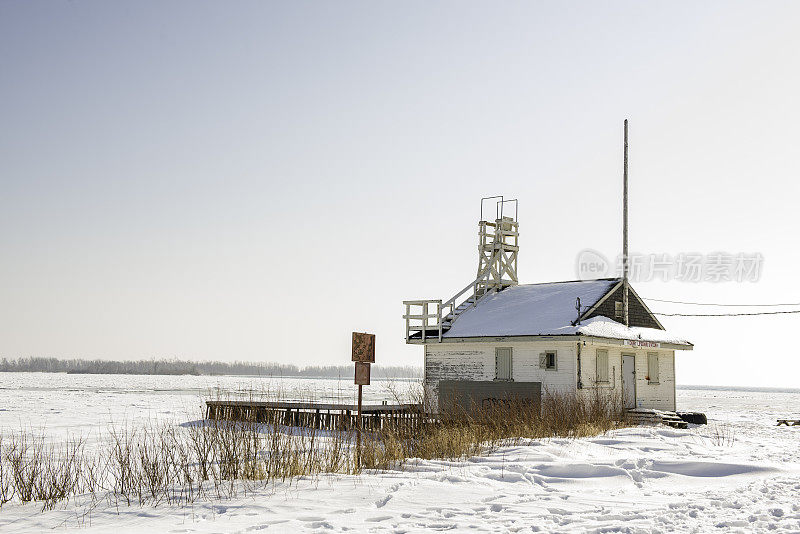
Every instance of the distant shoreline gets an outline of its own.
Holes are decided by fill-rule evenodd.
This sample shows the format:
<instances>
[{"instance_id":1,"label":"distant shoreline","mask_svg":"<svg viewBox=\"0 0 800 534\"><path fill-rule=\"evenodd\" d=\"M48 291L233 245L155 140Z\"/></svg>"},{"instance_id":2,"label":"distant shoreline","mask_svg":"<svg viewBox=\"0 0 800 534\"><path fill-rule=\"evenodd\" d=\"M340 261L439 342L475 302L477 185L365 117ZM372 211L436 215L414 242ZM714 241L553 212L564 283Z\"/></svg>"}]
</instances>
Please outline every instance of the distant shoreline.
<instances>
[{"instance_id":1,"label":"distant shoreline","mask_svg":"<svg viewBox=\"0 0 800 534\"><path fill-rule=\"evenodd\" d=\"M353 373L352 364L329 366L301 366L270 362L258 363L238 361L229 362L213 361L194 362L187 360L143 360L127 361L43 358L36 357L12 359L2 358L0 362L0 372L34 372L100 375L118 374L123 375L194 376L240 376L263 377L308 377L329 378L350 377ZM375 364L372 371L373 378L378 379L383 377L402 378L422 378L422 368L410 366L383 366Z\"/></svg>"}]
</instances>

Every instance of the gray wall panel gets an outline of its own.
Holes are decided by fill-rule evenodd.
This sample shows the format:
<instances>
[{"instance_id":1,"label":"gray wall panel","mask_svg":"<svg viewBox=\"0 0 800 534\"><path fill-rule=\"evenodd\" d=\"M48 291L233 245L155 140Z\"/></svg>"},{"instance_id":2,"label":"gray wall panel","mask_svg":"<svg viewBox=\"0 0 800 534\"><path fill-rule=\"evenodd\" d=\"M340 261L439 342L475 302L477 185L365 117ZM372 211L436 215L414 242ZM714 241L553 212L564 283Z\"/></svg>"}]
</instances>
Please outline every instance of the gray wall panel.
<instances>
[{"instance_id":1,"label":"gray wall panel","mask_svg":"<svg viewBox=\"0 0 800 534\"><path fill-rule=\"evenodd\" d=\"M480 381L465 381L443 380L438 383L439 393L439 412L447 412L455 408L469 410L476 406L480 407L490 403L515 402L534 403L538 405L541 399L541 382Z\"/></svg>"}]
</instances>

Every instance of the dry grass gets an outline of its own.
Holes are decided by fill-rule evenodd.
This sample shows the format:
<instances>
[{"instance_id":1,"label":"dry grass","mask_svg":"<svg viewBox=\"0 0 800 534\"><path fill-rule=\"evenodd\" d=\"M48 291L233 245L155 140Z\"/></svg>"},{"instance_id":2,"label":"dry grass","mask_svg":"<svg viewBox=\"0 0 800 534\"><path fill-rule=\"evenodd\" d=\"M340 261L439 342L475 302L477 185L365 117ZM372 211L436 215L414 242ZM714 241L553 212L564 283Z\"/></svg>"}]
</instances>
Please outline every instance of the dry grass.
<instances>
[{"instance_id":1,"label":"dry grass","mask_svg":"<svg viewBox=\"0 0 800 534\"><path fill-rule=\"evenodd\" d=\"M734 430L730 424L724 423L713 423L707 427L706 431L709 439L714 446L724 446L731 447L735 444L736 438Z\"/></svg>"},{"instance_id":2,"label":"dry grass","mask_svg":"<svg viewBox=\"0 0 800 534\"><path fill-rule=\"evenodd\" d=\"M501 445L552 437L580 437L597 435L622 425L622 411L617 400L597 393L586 395L546 393L540 406L521 403L488 404L468 411L453 409L414 432L410 426L388 427L376 432L362 432L358 450L355 431L334 432L308 428L287 429L276 422L208 420L182 426L164 422L152 422L135 426L126 423L109 428L108 435L89 451L83 439L68 439L53 445L42 435L23 431L0 437L0 507L9 502L35 502L43 511L73 500L90 506L104 499L113 505L187 505L198 499L222 499L253 491L271 483L327 473L359 474L364 470L402 469L409 460L441 458L456 460L486 453Z\"/></svg>"},{"instance_id":3,"label":"dry grass","mask_svg":"<svg viewBox=\"0 0 800 534\"><path fill-rule=\"evenodd\" d=\"M457 460L487 453L502 445L518 444L527 440L561 437L575 438L595 436L625 425L621 399L597 389L580 393L545 392L541 405L522 402L492 403L468 408L454 407L443 412L437 424L427 425L422 433L410 435L402 429L386 429L362 450L361 466L379 469L400 466L411 458Z\"/></svg>"}]
</instances>

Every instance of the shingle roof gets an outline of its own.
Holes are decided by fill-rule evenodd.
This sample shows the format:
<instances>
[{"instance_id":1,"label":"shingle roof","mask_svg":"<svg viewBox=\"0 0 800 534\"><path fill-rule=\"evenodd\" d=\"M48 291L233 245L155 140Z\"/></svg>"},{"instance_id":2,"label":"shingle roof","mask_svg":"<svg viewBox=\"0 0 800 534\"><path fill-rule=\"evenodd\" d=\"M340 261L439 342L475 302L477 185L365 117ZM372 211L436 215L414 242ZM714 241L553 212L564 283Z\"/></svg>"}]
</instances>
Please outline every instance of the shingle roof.
<instances>
[{"instance_id":1,"label":"shingle roof","mask_svg":"<svg viewBox=\"0 0 800 534\"><path fill-rule=\"evenodd\" d=\"M573 327L572 322L577 319L576 298L580 297L582 312L591 307L618 283L620 279L601 279L595 280L546 283L513 286L497 293L486 295L477 304L460 315L443 337L448 338L527 336L548 335L586 335L619 339L654 341L690 345L687 341L671 336L664 331L650 328L629 327L602 316L582 321L581 325Z\"/></svg>"}]
</instances>

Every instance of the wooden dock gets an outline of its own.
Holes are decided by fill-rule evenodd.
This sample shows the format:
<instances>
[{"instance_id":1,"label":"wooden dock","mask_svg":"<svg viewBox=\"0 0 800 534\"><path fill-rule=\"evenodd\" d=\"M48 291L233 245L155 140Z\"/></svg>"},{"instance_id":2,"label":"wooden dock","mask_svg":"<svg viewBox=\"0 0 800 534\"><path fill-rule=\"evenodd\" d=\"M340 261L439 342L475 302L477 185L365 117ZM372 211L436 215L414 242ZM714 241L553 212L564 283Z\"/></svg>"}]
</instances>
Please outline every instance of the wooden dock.
<instances>
[{"instance_id":1,"label":"wooden dock","mask_svg":"<svg viewBox=\"0 0 800 534\"><path fill-rule=\"evenodd\" d=\"M245 421L329 430L356 430L358 420L358 410L357 405L328 403L261 401L208 400L206 404L206 417L211 420L222 420ZM363 430L374 431L389 428L417 430L426 424L435 422L435 417L425 414L419 404L380 404L362 406L361 424Z\"/></svg>"}]
</instances>

